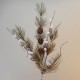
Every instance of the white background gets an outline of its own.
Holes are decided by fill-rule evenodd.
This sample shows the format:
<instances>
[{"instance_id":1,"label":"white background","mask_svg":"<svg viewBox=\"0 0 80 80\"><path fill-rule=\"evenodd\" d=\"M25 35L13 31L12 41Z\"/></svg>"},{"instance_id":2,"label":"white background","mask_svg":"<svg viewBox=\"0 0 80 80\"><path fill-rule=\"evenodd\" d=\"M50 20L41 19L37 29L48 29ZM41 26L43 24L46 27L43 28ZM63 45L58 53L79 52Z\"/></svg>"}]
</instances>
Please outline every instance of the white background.
<instances>
[{"instance_id":1,"label":"white background","mask_svg":"<svg viewBox=\"0 0 80 80\"><path fill-rule=\"evenodd\" d=\"M61 45L63 43L67 41L69 41L69 43L65 45L62 49L62 62L60 65L59 69L56 73L52 73L44 75L44 80L80 80L80 43L80 0L0 0L0 80L40 80L41 77L40 72L37 68L35 64L28 59L26 58L26 54L24 49L19 46L18 41L14 38L12 36L7 30L6 28L9 27L7 28L11 29L15 27L15 24L24 28L26 32L26 36L27 34L35 43L35 37L34 39L35 33L35 27L36 29L35 22L35 18L36 14L35 9L35 4L42 1L44 2L47 8L47 14L46 14L48 19L50 19L52 16L55 9L56 12L53 25L55 26L60 22L62 22L60 27L59 28L59 36L57 40L57 44Z\"/></svg>"}]
</instances>

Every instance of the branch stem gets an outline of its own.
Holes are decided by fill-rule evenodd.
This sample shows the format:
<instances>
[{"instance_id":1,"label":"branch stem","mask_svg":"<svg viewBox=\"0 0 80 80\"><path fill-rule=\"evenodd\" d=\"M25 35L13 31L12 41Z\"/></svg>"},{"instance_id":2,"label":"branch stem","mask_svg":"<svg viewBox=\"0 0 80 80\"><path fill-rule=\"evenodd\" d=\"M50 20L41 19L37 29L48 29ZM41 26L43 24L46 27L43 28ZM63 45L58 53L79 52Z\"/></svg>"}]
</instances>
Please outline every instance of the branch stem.
<instances>
[{"instance_id":1,"label":"branch stem","mask_svg":"<svg viewBox=\"0 0 80 80\"><path fill-rule=\"evenodd\" d=\"M41 80L43 80L43 73L41 71Z\"/></svg>"},{"instance_id":2,"label":"branch stem","mask_svg":"<svg viewBox=\"0 0 80 80\"><path fill-rule=\"evenodd\" d=\"M62 52L61 51L63 46L67 43L68 43L68 41L64 43L60 46L60 55Z\"/></svg>"}]
</instances>

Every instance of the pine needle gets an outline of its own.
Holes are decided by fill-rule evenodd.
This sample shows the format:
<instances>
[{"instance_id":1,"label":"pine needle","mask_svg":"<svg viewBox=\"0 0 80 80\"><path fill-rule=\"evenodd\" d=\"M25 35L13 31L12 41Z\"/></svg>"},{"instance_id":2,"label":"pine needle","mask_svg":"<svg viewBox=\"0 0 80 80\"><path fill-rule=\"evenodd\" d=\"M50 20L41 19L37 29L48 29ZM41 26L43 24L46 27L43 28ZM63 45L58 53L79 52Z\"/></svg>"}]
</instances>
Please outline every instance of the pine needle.
<instances>
[{"instance_id":1,"label":"pine needle","mask_svg":"<svg viewBox=\"0 0 80 80\"><path fill-rule=\"evenodd\" d=\"M36 4L36 10L40 16L44 15L44 14L46 11L45 5L43 3L39 4L40 3Z\"/></svg>"}]
</instances>

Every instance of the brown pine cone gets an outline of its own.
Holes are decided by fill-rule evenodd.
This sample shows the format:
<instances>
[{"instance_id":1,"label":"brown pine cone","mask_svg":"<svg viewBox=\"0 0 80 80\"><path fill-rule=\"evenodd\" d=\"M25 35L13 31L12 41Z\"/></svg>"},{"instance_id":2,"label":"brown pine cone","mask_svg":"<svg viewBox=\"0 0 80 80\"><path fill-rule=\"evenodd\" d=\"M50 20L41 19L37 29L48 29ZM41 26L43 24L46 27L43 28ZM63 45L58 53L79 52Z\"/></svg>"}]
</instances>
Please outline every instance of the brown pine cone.
<instances>
[{"instance_id":1,"label":"brown pine cone","mask_svg":"<svg viewBox=\"0 0 80 80\"><path fill-rule=\"evenodd\" d=\"M39 54L44 54L44 48L39 48L38 50Z\"/></svg>"},{"instance_id":2,"label":"brown pine cone","mask_svg":"<svg viewBox=\"0 0 80 80\"><path fill-rule=\"evenodd\" d=\"M39 44L43 44L43 39L42 38L38 38L38 42Z\"/></svg>"},{"instance_id":3,"label":"brown pine cone","mask_svg":"<svg viewBox=\"0 0 80 80\"><path fill-rule=\"evenodd\" d=\"M47 47L47 55L50 54L51 50L50 46L48 49Z\"/></svg>"},{"instance_id":4,"label":"brown pine cone","mask_svg":"<svg viewBox=\"0 0 80 80\"><path fill-rule=\"evenodd\" d=\"M37 30L38 35L39 34L42 34L43 32L43 28L41 27L40 26Z\"/></svg>"}]
</instances>

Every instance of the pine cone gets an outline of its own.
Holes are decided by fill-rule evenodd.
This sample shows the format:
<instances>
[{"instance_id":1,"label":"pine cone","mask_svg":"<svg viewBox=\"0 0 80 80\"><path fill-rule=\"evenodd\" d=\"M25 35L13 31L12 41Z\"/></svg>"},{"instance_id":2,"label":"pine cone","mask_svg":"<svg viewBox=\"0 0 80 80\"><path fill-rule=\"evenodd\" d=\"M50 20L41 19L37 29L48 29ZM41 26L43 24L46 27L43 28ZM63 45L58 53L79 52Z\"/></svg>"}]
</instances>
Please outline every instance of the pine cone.
<instances>
[{"instance_id":1,"label":"pine cone","mask_svg":"<svg viewBox=\"0 0 80 80\"><path fill-rule=\"evenodd\" d=\"M43 44L43 39L42 38L38 38L38 42L39 44Z\"/></svg>"},{"instance_id":2,"label":"pine cone","mask_svg":"<svg viewBox=\"0 0 80 80\"><path fill-rule=\"evenodd\" d=\"M44 54L44 48L39 48L38 50L39 54Z\"/></svg>"},{"instance_id":3,"label":"pine cone","mask_svg":"<svg viewBox=\"0 0 80 80\"><path fill-rule=\"evenodd\" d=\"M42 34L43 32L43 28L41 27L40 26L37 30L38 35L39 34Z\"/></svg>"},{"instance_id":4,"label":"pine cone","mask_svg":"<svg viewBox=\"0 0 80 80\"><path fill-rule=\"evenodd\" d=\"M51 50L50 46L48 49L47 47L47 55L50 54Z\"/></svg>"}]
</instances>

